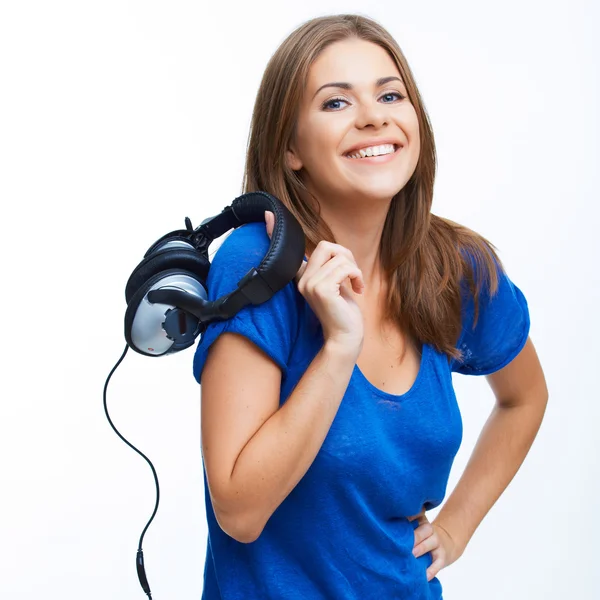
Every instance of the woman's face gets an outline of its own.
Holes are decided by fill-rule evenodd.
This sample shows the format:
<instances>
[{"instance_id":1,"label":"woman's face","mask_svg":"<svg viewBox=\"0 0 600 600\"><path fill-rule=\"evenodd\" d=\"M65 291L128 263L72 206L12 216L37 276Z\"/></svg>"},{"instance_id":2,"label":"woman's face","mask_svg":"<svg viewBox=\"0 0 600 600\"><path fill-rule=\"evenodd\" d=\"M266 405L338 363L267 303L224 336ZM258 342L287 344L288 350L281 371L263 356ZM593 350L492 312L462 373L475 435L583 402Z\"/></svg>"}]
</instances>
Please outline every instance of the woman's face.
<instances>
[{"instance_id":1,"label":"woman's face","mask_svg":"<svg viewBox=\"0 0 600 600\"><path fill-rule=\"evenodd\" d=\"M388 201L408 182L416 167L420 150L420 142L417 115L407 96L407 92L395 63L384 49L373 43L356 39L349 39L331 44L311 66L299 113L295 138L290 145L286 155L289 167L294 170L305 169L300 175L308 189L326 203L347 204L351 202ZM393 154L376 158L351 158L346 155L354 147L363 148L377 145L389 139L397 148ZM348 83L351 89L340 87L320 87L335 82ZM379 86L377 79L395 77Z\"/></svg>"}]
</instances>

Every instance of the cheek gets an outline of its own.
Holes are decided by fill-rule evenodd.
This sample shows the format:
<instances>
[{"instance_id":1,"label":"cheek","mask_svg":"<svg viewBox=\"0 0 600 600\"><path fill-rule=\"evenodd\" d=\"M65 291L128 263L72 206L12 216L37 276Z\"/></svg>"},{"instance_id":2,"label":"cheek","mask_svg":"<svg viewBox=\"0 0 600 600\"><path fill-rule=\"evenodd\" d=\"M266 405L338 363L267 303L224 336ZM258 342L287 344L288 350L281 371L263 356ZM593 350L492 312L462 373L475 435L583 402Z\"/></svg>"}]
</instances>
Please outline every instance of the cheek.
<instances>
[{"instance_id":1,"label":"cheek","mask_svg":"<svg viewBox=\"0 0 600 600\"><path fill-rule=\"evenodd\" d=\"M418 123L415 123L414 129L412 135L412 139L413 137L415 147L420 148L420 133Z\"/></svg>"},{"instance_id":2,"label":"cheek","mask_svg":"<svg viewBox=\"0 0 600 600\"><path fill-rule=\"evenodd\" d=\"M318 173L324 176L331 172L332 163L339 159L339 149L340 143L332 133L316 126L303 140L302 145L302 157L304 166L309 173Z\"/></svg>"},{"instance_id":3,"label":"cheek","mask_svg":"<svg viewBox=\"0 0 600 600\"><path fill-rule=\"evenodd\" d=\"M412 167L415 167L419 158L421 150L421 145L419 125L416 113L412 107L410 114L404 114L402 119L399 123L403 130L408 140L410 151L409 162Z\"/></svg>"},{"instance_id":4,"label":"cheek","mask_svg":"<svg viewBox=\"0 0 600 600\"><path fill-rule=\"evenodd\" d=\"M409 118L407 122L407 129L410 136L415 145L420 146L420 135L418 117L414 108L411 105L411 112Z\"/></svg>"},{"instance_id":5,"label":"cheek","mask_svg":"<svg viewBox=\"0 0 600 600\"><path fill-rule=\"evenodd\" d=\"M312 114L310 118L306 119L303 131L303 138L306 146L312 153L316 153L322 150L337 153L345 138L350 127L349 121L350 117L349 113L345 114L340 113L336 114L321 112Z\"/></svg>"}]
</instances>

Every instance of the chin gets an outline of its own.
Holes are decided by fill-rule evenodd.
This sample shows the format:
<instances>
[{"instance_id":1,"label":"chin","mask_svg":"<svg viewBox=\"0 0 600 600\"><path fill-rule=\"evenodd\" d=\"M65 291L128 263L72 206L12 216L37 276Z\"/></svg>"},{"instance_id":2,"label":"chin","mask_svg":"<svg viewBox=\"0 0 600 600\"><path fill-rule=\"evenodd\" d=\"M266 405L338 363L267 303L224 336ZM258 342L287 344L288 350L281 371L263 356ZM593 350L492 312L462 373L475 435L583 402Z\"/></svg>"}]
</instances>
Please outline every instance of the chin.
<instances>
[{"instance_id":1,"label":"chin","mask_svg":"<svg viewBox=\"0 0 600 600\"><path fill-rule=\"evenodd\" d=\"M382 196L387 195L391 197L400 191L406 184L407 180L403 173L379 173L373 172L372 174L364 173L359 175L351 174L350 177L347 172L340 175L347 180L349 185L357 191L362 190L367 194Z\"/></svg>"},{"instance_id":2,"label":"chin","mask_svg":"<svg viewBox=\"0 0 600 600\"><path fill-rule=\"evenodd\" d=\"M366 197L374 201L388 202L397 194L402 190L405 185L405 183L393 185L387 185L383 186L378 181L379 185L368 186L363 182L361 185L354 188L353 193Z\"/></svg>"}]
</instances>

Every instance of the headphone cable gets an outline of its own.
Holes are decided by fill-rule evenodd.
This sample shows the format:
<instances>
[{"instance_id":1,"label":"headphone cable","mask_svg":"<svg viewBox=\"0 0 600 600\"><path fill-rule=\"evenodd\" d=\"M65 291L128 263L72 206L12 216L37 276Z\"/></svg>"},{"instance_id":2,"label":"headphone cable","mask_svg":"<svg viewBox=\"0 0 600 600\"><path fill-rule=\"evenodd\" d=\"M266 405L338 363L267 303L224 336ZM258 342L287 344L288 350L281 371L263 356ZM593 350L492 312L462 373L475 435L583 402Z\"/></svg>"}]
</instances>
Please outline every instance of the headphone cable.
<instances>
[{"instance_id":1,"label":"headphone cable","mask_svg":"<svg viewBox=\"0 0 600 600\"><path fill-rule=\"evenodd\" d=\"M114 425L108 414L106 398L106 390L110 379L112 375L124 358L129 348L127 343L123 353L107 377L104 388L103 397L105 414L111 426L118 436L129 446L144 458L149 464L153 474L156 486L156 502L154 510L140 537L136 558L136 567L140 584L150 600L152 600L151 592L147 580L145 572L143 556L142 543L145 534L157 511L159 503L159 487L157 475L154 467L150 460L140 451L136 448L121 435Z\"/></svg>"}]
</instances>

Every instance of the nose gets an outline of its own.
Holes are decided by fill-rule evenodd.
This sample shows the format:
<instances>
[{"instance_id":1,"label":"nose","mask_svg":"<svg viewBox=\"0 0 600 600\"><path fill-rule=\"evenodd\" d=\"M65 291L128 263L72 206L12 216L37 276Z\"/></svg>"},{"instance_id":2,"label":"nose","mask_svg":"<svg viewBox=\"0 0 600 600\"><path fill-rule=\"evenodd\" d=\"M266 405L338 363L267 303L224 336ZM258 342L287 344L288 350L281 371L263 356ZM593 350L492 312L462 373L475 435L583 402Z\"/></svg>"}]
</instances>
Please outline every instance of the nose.
<instances>
[{"instance_id":1,"label":"nose","mask_svg":"<svg viewBox=\"0 0 600 600\"><path fill-rule=\"evenodd\" d=\"M372 99L374 100L363 102L360 106L357 112L356 123L357 128L363 128L371 125L378 128L386 124L389 120L388 111L389 109L383 104L376 99Z\"/></svg>"}]
</instances>

